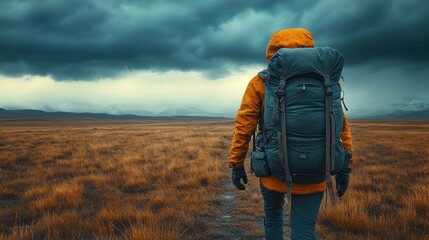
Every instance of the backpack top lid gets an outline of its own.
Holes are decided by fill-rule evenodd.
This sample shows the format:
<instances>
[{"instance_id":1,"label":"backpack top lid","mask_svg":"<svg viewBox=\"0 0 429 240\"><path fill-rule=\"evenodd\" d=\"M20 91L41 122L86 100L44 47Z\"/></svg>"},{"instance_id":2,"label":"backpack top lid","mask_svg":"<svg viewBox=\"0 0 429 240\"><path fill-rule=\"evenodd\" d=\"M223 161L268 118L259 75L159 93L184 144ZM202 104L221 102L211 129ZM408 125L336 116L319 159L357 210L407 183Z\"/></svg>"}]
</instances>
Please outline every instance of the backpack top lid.
<instances>
[{"instance_id":1,"label":"backpack top lid","mask_svg":"<svg viewBox=\"0 0 429 240\"><path fill-rule=\"evenodd\" d=\"M330 79L332 83L338 82L341 76L344 61L343 57L338 50L328 47L315 47L313 48L281 48L272 57L268 67L269 74L278 80L281 76L285 76L287 80L299 75L314 73Z\"/></svg>"}]
</instances>

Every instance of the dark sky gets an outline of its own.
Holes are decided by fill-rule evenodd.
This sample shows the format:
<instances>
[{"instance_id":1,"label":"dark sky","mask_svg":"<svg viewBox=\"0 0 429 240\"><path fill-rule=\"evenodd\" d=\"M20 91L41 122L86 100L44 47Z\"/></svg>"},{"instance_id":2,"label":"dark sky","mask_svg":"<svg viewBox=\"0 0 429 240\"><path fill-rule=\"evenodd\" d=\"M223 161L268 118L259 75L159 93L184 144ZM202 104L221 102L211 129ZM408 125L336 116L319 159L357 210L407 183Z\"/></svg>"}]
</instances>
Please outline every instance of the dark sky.
<instances>
[{"instance_id":1,"label":"dark sky","mask_svg":"<svg viewBox=\"0 0 429 240\"><path fill-rule=\"evenodd\" d=\"M325 0L321 1L307 0L286 1L226 0L199 1L189 0L174 1L100 0L80 0L68 1L46 0L2 0L0 6L0 75L14 77L26 75L50 75L56 81L82 80L89 81L105 78L113 78L126 71L146 70L161 72L169 70L196 71L213 80L227 77L234 69L249 66L264 66L266 45L272 33L277 30L292 27L304 27L311 31L317 46L331 46L341 51L345 58L346 89L357 94L351 100L356 107L359 100L356 96L366 96L374 92L386 104L395 100L415 98L427 103L426 93L429 88L428 74L429 52L429 3L424 0L394 0L390 1L376 0Z\"/></svg>"}]
</instances>

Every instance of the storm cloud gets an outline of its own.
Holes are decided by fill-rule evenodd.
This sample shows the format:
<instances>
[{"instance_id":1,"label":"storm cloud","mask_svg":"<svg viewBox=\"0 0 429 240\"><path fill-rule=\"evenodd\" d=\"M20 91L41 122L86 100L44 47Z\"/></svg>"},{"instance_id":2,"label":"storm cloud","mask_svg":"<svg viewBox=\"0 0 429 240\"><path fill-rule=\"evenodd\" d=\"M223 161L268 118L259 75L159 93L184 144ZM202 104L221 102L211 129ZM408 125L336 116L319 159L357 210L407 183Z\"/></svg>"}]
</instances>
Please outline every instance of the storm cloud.
<instances>
[{"instance_id":1,"label":"storm cloud","mask_svg":"<svg viewBox=\"0 0 429 240\"><path fill-rule=\"evenodd\" d=\"M0 2L0 74L9 76L36 75L51 75L54 80L92 80L116 76L122 73L136 70L165 71L169 70L198 71L212 78L228 75L231 68L265 64L265 47L272 33L277 30L292 27L303 27L311 30L318 46L333 46L343 53L348 66L375 64L380 67L393 65L406 68L425 69L429 61L429 51L426 45L429 41L429 9L425 0L359 1L348 0L342 1L327 0L321 1L262 1L236 0L199 1L187 0L180 1L86 0L64 1L44 0L36 1L26 0L18 1L6 0Z\"/></svg>"}]
</instances>

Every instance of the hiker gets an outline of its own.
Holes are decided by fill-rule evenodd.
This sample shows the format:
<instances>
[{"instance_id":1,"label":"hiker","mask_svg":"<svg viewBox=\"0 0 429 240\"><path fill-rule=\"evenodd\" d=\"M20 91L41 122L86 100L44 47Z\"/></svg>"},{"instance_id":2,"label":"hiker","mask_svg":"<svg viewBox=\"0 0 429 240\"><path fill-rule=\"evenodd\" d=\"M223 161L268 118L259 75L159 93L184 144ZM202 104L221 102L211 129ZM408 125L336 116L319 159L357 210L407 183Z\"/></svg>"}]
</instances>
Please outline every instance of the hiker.
<instances>
[{"instance_id":1,"label":"hiker","mask_svg":"<svg viewBox=\"0 0 429 240\"><path fill-rule=\"evenodd\" d=\"M294 182L288 185L290 181L281 176L274 174L277 170L274 165L273 160L267 160L268 169L263 169L268 173L258 173L267 176L259 178L261 191L264 201L264 216L265 235L267 240L283 239L283 207L289 186L291 187L290 201L290 220L291 238L300 240L311 239L317 239L315 230L320 204L323 197L323 193L331 183L329 171L333 164L329 165L329 168L321 167L322 179L316 182L304 183ZM244 94L240 107L236 115L232 145L230 151L229 166L232 170L232 182L239 190L244 190L245 186L240 182L241 178L247 185L247 175L243 164L247 153L250 141L259 123L259 128L275 123L280 126L282 122L281 115L288 119L292 118L274 106L277 112L273 113L264 112L264 101L266 93L264 82L270 80L265 70L251 79ZM340 139L337 147L342 151L342 159L335 176L336 195L340 197L344 195L348 185L349 175L353 162L351 157L353 152L351 133L345 116L342 112L342 106L336 106L337 116L333 121L341 122L340 128L336 130ZM275 32L270 39L266 52L266 58L269 64L275 54L282 55L281 51L294 51L293 48L299 51L305 48L311 50L315 49L312 35L308 30L300 28L286 29ZM262 145L274 148L280 159L286 159L292 153L286 152L286 158L282 157L282 150L280 144L289 144L289 138L287 141L279 139L278 144ZM329 117L317 122L305 119L309 124L303 127L313 129L312 124L325 128L324 122L328 123ZM342 57L336 51L329 49L321 49L320 52L327 51L339 55L334 61L342 61ZM267 131L257 135L264 137L256 140L256 144L260 141L267 143ZM330 162L324 157L330 155L323 146L323 161ZM285 93L284 98L275 100L289 103L285 99L292 97ZM341 68L337 70L335 78L340 78L342 63ZM306 161L307 154L300 154L299 157ZM302 91L306 91L306 84L299 85ZM268 152L261 155L266 159L270 156ZM297 176L289 174L289 178L297 178ZM281 170L285 172L289 171L284 166ZM264 123L265 118L272 118ZM328 177L324 178L325 170ZM339 84L335 85L334 87L340 88ZM305 115L310 114L308 109ZM340 101L338 96L336 103ZM289 161L288 168L291 164Z\"/></svg>"}]
</instances>

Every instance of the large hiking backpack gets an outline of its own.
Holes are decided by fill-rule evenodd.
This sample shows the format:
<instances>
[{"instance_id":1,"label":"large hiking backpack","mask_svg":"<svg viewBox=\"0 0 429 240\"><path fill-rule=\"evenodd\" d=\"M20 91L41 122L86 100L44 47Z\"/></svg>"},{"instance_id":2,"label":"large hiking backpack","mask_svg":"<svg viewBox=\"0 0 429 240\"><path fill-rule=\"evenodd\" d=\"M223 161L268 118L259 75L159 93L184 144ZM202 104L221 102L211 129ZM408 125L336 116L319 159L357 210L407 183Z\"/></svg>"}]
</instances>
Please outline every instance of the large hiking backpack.
<instances>
[{"instance_id":1,"label":"large hiking backpack","mask_svg":"<svg viewBox=\"0 0 429 240\"><path fill-rule=\"evenodd\" d=\"M259 73L265 84L264 115L259 124L259 130L256 141L257 151L253 154L265 157L268 165L270 174L287 183L288 195L290 196L292 183L319 183L326 181L333 197L332 184L329 175L335 175L343 165L345 156L341 135L343 123L341 101L341 89L339 83L343 66L343 57L337 50L327 47L317 47L313 48L296 48L292 49L282 48L273 55L267 69Z\"/></svg>"}]
</instances>

